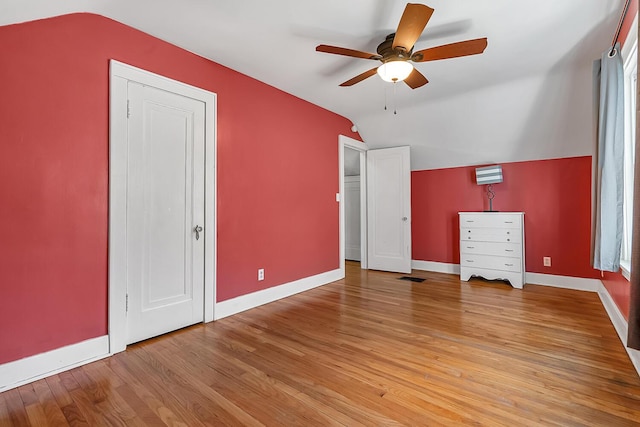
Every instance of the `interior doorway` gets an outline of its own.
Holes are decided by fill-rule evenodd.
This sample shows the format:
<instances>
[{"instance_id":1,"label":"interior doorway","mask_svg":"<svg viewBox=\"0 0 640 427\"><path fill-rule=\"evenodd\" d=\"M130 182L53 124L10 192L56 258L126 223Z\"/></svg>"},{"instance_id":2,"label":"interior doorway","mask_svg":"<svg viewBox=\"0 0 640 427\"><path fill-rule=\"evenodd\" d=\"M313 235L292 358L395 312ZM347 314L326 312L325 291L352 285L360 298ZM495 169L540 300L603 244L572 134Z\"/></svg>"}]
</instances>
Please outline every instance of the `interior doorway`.
<instances>
[{"instance_id":1,"label":"interior doorway","mask_svg":"<svg viewBox=\"0 0 640 427\"><path fill-rule=\"evenodd\" d=\"M339 139L340 202L340 268L344 272L346 259L360 261L361 269L367 269L367 220L366 209L367 203L366 180L366 153L368 149L366 143L341 135Z\"/></svg>"}]
</instances>

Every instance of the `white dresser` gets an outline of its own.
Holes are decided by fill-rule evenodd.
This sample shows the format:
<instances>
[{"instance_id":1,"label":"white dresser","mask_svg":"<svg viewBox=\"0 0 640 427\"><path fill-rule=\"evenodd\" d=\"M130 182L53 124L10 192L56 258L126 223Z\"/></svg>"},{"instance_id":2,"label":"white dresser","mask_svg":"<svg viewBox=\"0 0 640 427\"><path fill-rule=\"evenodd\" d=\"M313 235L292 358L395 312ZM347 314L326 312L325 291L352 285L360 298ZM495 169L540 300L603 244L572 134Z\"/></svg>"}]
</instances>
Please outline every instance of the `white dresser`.
<instances>
[{"instance_id":1,"label":"white dresser","mask_svg":"<svg viewBox=\"0 0 640 427\"><path fill-rule=\"evenodd\" d=\"M479 276L491 280L497 279L509 281L514 288L522 289L525 277L524 224L524 213L520 212L459 212L460 234L460 276L462 281L468 281L471 276Z\"/></svg>"}]
</instances>

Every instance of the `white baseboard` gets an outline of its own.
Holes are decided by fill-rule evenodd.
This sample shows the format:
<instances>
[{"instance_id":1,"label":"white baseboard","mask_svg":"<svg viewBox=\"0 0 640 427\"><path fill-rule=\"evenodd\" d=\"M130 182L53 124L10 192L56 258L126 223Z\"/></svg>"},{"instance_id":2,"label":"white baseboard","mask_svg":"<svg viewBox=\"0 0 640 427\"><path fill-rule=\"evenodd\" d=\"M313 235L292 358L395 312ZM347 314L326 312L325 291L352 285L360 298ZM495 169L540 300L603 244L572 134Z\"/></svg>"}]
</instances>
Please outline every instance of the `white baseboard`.
<instances>
[{"instance_id":1,"label":"white baseboard","mask_svg":"<svg viewBox=\"0 0 640 427\"><path fill-rule=\"evenodd\" d=\"M453 264L437 262L416 260L412 260L411 263L412 269L435 272L453 274L460 274L460 264Z\"/></svg>"},{"instance_id":2,"label":"white baseboard","mask_svg":"<svg viewBox=\"0 0 640 427\"><path fill-rule=\"evenodd\" d=\"M216 320L253 308L302 292L336 281L344 278L344 270L340 269L330 271L291 282L237 297L232 299L216 303L215 312L215 316Z\"/></svg>"},{"instance_id":3,"label":"white baseboard","mask_svg":"<svg viewBox=\"0 0 640 427\"><path fill-rule=\"evenodd\" d=\"M627 322L603 284L601 284L597 292L604 307L620 339L624 343L626 343L627 335Z\"/></svg>"},{"instance_id":4,"label":"white baseboard","mask_svg":"<svg viewBox=\"0 0 640 427\"><path fill-rule=\"evenodd\" d=\"M525 276L525 284L534 284L569 289L593 292L597 292L602 282L598 279L584 278L537 273L527 272Z\"/></svg>"},{"instance_id":5,"label":"white baseboard","mask_svg":"<svg viewBox=\"0 0 640 427\"><path fill-rule=\"evenodd\" d=\"M598 279L581 278L575 277L526 272L525 277L525 284L535 284L568 289L579 290L593 292L597 292L598 288L601 283ZM419 270L452 274L460 274L460 265L458 264L435 262L430 261L412 260L412 268Z\"/></svg>"},{"instance_id":6,"label":"white baseboard","mask_svg":"<svg viewBox=\"0 0 640 427\"><path fill-rule=\"evenodd\" d=\"M100 359L109 356L109 343L108 336L106 335L43 353L0 365L0 392L4 391L74 368Z\"/></svg>"},{"instance_id":7,"label":"white baseboard","mask_svg":"<svg viewBox=\"0 0 640 427\"><path fill-rule=\"evenodd\" d=\"M640 351L633 349L627 347L627 340L628 324L622 313L620 311L617 305L611 297L601 281L597 291L601 301L612 323L638 374L640 377Z\"/></svg>"}]
</instances>

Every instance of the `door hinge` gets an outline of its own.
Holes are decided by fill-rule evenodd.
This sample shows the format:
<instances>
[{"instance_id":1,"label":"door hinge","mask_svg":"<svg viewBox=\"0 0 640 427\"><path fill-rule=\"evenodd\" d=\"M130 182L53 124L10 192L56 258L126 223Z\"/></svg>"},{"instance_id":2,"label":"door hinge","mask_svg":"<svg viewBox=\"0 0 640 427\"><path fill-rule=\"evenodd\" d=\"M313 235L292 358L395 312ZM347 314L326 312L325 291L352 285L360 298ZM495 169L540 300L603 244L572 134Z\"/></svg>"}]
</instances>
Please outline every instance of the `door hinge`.
<instances>
[{"instance_id":1,"label":"door hinge","mask_svg":"<svg viewBox=\"0 0 640 427\"><path fill-rule=\"evenodd\" d=\"M127 118L131 117L130 116L130 102L131 101L127 100Z\"/></svg>"},{"instance_id":2,"label":"door hinge","mask_svg":"<svg viewBox=\"0 0 640 427\"><path fill-rule=\"evenodd\" d=\"M128 294L126 294L126 304L125 311L128 312Z\"/></svg>"}]
</instances>

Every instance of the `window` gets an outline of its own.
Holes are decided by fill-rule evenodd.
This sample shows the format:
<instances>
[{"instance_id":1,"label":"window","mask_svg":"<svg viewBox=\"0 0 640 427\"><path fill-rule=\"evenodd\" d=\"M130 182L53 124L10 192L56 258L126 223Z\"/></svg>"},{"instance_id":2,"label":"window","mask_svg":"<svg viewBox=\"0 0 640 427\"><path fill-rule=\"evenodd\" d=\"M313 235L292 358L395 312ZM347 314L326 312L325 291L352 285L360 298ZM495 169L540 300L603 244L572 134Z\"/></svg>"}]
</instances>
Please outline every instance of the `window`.
<instances>
[{"instance_id":1,"label":"window","mask_svg":"<svg viewBox=\"0 0 640 427\"><path fill-rule=\"evenodd\" d=\"M629 50L623 49L625 85L625 126L624 149L624 172L623 219L623 236L621 252L621 265L624 276L629 279L630 270L633 200L634 161L635 157L636 111L637 81L637 33L631 30L625 43L625 47L630 46Z\"/></svg>"}]
</instances>

